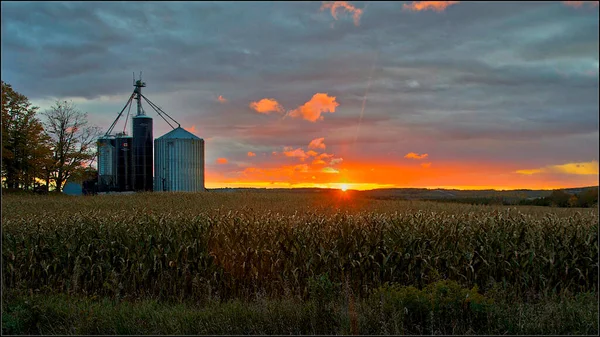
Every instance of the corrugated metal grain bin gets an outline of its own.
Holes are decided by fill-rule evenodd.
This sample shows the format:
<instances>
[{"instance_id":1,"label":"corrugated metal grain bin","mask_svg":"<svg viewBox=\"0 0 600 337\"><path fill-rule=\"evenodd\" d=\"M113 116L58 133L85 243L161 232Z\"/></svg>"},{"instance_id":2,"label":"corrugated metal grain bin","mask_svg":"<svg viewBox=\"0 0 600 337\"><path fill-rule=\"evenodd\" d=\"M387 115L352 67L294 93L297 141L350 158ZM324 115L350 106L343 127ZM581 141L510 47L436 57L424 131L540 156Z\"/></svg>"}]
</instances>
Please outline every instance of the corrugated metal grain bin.
<instances>
[{"instance_id":1,"label":"corrugated metal grain bin","mask_svg":"<svg viewBox=\"0 0 600 337\"><path fill-rule=\"evenodd\" d=\"M204 191L204 140L196 136L180 127L179 127L154 140L154 191L186 191L191 192Z\"/></svg>"},{"instance_id":2,"label":"corrugated metal grain bin","mask_svg":"<svg viewBox=\"0 0 600 337\"><path fill-rule=\"evenodd\" d=\"M98 185L99 191L104 192L111 190L115 183L116 174L115 165L116 154L115 149L115 138L110 136L106 136L98 139L97 145L98 147Z\"/></svg>"}]
</instances>

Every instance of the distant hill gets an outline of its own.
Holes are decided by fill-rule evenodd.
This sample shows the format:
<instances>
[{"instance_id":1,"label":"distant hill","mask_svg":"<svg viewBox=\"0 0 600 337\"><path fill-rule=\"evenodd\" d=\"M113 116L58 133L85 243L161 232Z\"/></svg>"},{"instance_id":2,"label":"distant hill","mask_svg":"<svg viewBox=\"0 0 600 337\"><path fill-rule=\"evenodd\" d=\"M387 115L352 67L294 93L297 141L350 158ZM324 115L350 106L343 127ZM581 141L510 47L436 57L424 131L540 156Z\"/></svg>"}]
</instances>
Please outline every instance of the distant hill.
<instances>
[{"instance_id":1,"label":"distant hill","mask_svg":"<svg viewBox=\"0 0 600 337\"><path fill-rule=\"evenodd\" d=\"M353 194L376 199L394 199L417 200L433 200L475 198L501 198L505 200L516 200L542 198L550 196L553 190L531 190L527 189L511 190L468 190L446 189L406 188L387 188L362 191L351 190ZM330 193L338 190L334 189L310 188L292 188L288 189L282 188L269 189L263 188L221 188L217 189L210 189L210 191L228 192L243 191L254 191L268 193L282 192L295 193ZM597 186L562 189L567 193L572 194L577 194L595 188L599 188Z\"/></svg>"}]
</instances>

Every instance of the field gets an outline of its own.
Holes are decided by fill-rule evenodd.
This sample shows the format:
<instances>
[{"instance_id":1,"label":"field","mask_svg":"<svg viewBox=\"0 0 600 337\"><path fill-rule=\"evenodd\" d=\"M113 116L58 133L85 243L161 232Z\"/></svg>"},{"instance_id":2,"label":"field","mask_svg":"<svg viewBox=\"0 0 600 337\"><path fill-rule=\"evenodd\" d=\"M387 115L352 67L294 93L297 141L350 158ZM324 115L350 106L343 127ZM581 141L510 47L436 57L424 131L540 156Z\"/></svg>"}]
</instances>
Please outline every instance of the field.
<instances>
[{"instance_id":1,"label":"field","mask_svg":"<svg viewBox=\"0 0 600 337\"><path fill-rule=\"evenodd\" d=\"M332 191L320 193L205 192L196 194L164 193L88 197L3 195L2 205L2 332L15 334L197 334L598 334L598 210L525 206L478 206L433 202L367 199L351 192Z\"/></svg>"}]
</instances>

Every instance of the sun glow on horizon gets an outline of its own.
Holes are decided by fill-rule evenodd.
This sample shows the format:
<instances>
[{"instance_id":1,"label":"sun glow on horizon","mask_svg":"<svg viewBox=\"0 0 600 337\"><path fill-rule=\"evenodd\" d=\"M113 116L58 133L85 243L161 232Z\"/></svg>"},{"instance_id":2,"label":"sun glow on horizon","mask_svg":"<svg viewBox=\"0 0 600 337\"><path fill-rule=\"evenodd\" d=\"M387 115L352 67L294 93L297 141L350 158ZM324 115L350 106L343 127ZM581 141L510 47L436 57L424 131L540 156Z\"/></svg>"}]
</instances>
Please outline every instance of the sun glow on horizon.
<instances>
[{"instance_id":1,"label":"sun glow on horizon","mask_svg":"<svg viewBox=\"0 0 600 337\"><path fill-rule=\"evenodd\" d=\"M397 189L408 188L420 188L433 190L437 189L452 190L519 190L523 189L538 190L549 190L571 188L590 186L597 186L597 183L593 184L557 185L539 185L529 186L489 185L425 185L409 186L389 184L368 184L370 183L360 184L356 183L350 184L326 183L303 183L275 182L206 182L205 187L209 189L234 188L280 189L309 188L334 189L345 191L350 188L354 190L362 191L380 189L399 188Z\"/></svg>"},{"instance_id":2,"label":"sun glow on horizon","mask_svg":"<svg viewBox=\"0 0 600 337\"><path fill-rule=\"evenodd\" d=\"M585 186L597 186L599 177L588 173L598 169L587 162L581 162L558 165L538 166L547 171L528 175L514 172L521 168L532 169L537 166L507 165L503 167L486 163L478 163L476 170L473 163L441 162L424 170L418 162L410 160L406 163L394 164L354 161L347 157L343 162L334 163L335 173L321 171L323 164L311 164L310 160L319 156L307 152L295 151L305 156L281 156L270 162L271 158L265 159L265 163L252 163L252 167L241 166L235 169L229 166L241 165L233 160L225 165L214 164L207 171L206 188L249 188L280 189L309 188L332 189L340 191L359 191L379 189L401 188L476 190L518 190L522 189L547 190L570 188ZM335 154L327 154L327 161L331 161ZM277 160L281 161L288 160L286 164L279 164ZM590 162L597 165L597 160Z\"/></svg>"},{"instance_id":3,"label":"sun glow on horizon","mask_svg":"<svg viewBox=\"0 0 600 337\"><path fill-rule=\"evenodd\" d=\"M281 182L259 181L238 181L216 182L207 181L204 186L209 189L230 188L250 188L267 189L282 188L286 189L295 188L310 188L333 189L341 190L342 185L346 185L348 189L359 190L371 190L381 188L392 188L397 187L392 184L359 183L346 184L336 183L299 183Z\"/></svg>"}]
</instances>

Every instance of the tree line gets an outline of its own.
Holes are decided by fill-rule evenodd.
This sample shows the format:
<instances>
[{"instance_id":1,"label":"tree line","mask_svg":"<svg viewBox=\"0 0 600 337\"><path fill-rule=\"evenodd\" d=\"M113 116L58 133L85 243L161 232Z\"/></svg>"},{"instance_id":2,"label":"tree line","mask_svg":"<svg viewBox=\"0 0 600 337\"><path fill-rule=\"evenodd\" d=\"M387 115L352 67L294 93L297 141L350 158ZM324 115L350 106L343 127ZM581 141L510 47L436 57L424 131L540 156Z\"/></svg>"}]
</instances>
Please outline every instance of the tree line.
<instances>
[{"instance_id":1,"label":"tree line","mask_svg":"<svg viewBox=\"0 0 600 337\"><path fill-rule=\"evenodd\" d=\"M563 190L554 190L549 196L530 200L521 200L518 204L523 205L550 206L557 207L595 207L598 203L598 188L594 187L585 190L577 194L577 193L572 194L568 193Z\"/></svg>"},{"instance_id":2,"label":"tree line","mask_svg":"<svg viewBox=\"0 0 600 337\"><path fill-rule=\"evenodd\" d=\"M11 190L47 191L54 185L54 190L60 192L69 179L80 181L86 180L96 172L91 166L96 157L95 142L100 133L100 129L88 123L87 114L77 109L74 103L58 100L48 109L38 114L39 107L33 106L26 96L14 90L11 85L2 81L1 100L2 163L1 167L2 187Z\"/></svg>"},{"instance_id":3,"label":"tree line","mask_svg":"<svg viewBox=\"0 0 600 337\"><path fill-rule=\"evenodd\" d=\"M596 207L598 204L598 187L594 187L585 189L579 193L569 193L563 190L553 190L549 196L529 199L511 197L509 198L500 196L490 197L464 197L454 198L432 199L425 199L423 200L442 202L467 204L476 205L503 205L507 206L520 205L545 206L554 207L576 207L583 208Z\"/></svg>"}]
</instances>

